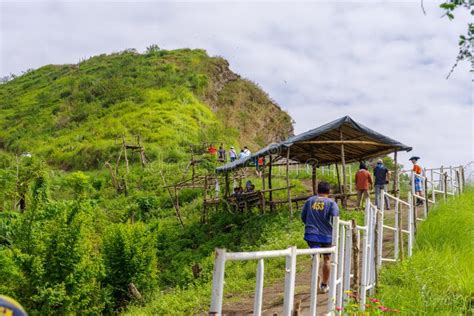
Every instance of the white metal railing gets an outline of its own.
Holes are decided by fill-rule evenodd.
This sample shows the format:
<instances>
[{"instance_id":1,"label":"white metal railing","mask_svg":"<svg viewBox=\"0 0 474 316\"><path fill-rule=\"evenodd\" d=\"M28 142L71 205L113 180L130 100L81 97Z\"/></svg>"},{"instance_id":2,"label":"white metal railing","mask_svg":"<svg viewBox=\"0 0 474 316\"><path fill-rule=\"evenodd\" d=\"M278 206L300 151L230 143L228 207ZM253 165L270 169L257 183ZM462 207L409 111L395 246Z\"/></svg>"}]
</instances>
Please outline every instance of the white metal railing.
<instances>
[{"instance_id":1,"label":"white metal railing","mask_svg":"<svg viewBox=\"0 0 474 316\"><path fill-rule=\"evenodd\" d=\"M287 316L292 315L294 307L294 301L297 255L313 255L312 263L310 315L317 315L317 306L318 273L320 262L319 254L328 253L332 255L331 270L329 282L328 312L333 312L337 309L342 308L347 296L346 291L350 289L352 275L352 270L359 268L359 262L351 262L352 258L353 245L352 234L356 234L362 242L361 247L357 247L361 253L361 265L359 291L358 295L361 311L365 310L366 299L368 294L372 294L375 288L377 272L384 262L395 262L401 259L403 252L403 235L407 235L407 256L412 256L415 234L416 220L424 220L428 215L428 203L434 204L436 200L436 194L443 194L444 198L448 196L463 193L464 171L463 166L457 167L426 169L424 175L418 175L411 171L410 178L411 190L408 194L407 201L381 190L379 208L367 198L363 226L358 225L354 226L351 222L342 220L337 217L333 218L333 244L331 248L299 249L292 247L281 250L246 252L228 252L224 249L216 249L210 315L222 315L222 306L224 285L225 263L229 261L257 260L256 287L253 311L254 315L261 315L263 306L264 260L271 258L286 257L283 315ZM393 242L394 246L394 253L392 258L383 257L384 249L384 230L390 230L394 232ZM394 222L393 227L385 222L385 199L394 200ZM415 204L417 199L423 200L423 218L418 218ZM421 195L415 192L415 178L421 179ZM406 227L402 224L406 219ZM454 170L448 172L444 170Z\"/></svg>"},{"instance_id":2,"label":"white metal railing","mask_svg":"<svg viewBox=\"0 0 474 316\"><path fill-rule=\"evenodd\" d=\"M228 252L224 249L216 249L211 306L209 314L214 315L222 315L222 307L224 283L225 262L232 261L257 260L256 286L253 313L260 316L262 312L264 269L264 259L280 257L286 257L283 311L283 315L292 315L294 302L297 255L313 255L312 264L310 315L317 315L317 307L318 274L320 262L319 254L332 254L331 270L329 282L328 305L328 310L333 311L337 307L342 307L346 295L346 291L350 289L351 271L352 237L352 222L340 220L338 216L333 218L333 246L329 248L299 249L292 247L282 250L261 251L249 252Z\"/></svg>"},{"instance_id":3,"label":"white metal railing","mask_svg":"<svg viewBox=\"0 0 474 316\"><path fill-rule=\"evenodd\" d=\"M384 206L379 210L378 237L378 244L381 245L378 250L378 266L380 267L383 262L394 262L399 260L403 241L403 234L406 234L408 238L407 249L408 256L412 255L414 232L414 209L411 194L408 195L408 201L405 201L382 190L381 198L389 199L394 201L394 223L392 227L384 222L385 218L385 211ZM392 258L383 258L383 237L385 229L393 231L394 235L393 239L394 251ZM403 220L406 219L406 229L403 228ZM407 209L404 217L403 215L403 209Z\"/></svg>"},{"instance_id":4,"label":"white metal railing","mask_svg":"<svg viewBox=\"0 0 474 316\"><path fill-rule=\"evenodd\" d=\"M375 230L377 211L376 205L372 204L369 198L367 198L365 211L364 226L358 228L362 233L362 261L361 268L360 291L359 295L360 301L360 309L364 312L367 294L369 292L374 293L376 277L375 263Z\"/></svg>"}]
</instances>

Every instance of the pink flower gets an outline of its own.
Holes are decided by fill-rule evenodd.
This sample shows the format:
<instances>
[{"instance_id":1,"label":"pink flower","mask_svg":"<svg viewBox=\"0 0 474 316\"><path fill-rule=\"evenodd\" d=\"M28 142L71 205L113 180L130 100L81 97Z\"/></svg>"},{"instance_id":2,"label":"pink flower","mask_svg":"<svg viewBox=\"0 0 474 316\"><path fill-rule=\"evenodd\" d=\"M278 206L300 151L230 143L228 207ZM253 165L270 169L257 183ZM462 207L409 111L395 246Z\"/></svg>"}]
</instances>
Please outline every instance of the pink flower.
<instances>
[{"instance_id":1,"label":"pink flower","mask_svg":"<svg viewBox=\"0 0 474 316\"><path fill-rule=\"evenodd\" d=\"M370 301L372 301L374 303L379 303L380 301L379 300L375 298L371 298Z\"/></svg>"},{"instance_id":2,"label":"pink flower","mask_svg":"<svg viewBox=\"0 0 474 316\"><path fill-rule=\"evenodd\" d=\"M336 307L336 311L341 311L344 309L341 307Z\"/></svg>"}]
</instances>

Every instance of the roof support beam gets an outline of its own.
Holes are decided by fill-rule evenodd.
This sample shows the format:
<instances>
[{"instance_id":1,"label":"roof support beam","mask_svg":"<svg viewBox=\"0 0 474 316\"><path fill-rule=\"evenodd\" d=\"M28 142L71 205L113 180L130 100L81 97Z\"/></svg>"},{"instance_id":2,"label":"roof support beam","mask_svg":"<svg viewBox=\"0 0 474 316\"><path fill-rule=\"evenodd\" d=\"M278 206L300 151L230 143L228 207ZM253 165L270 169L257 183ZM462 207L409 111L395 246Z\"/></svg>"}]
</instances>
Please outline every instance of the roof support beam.
<instances>
[{"instance_id":1,"label":"roof support beam","mask_svg":"<svg viewBox=\"0 0 474 316\"><path fill-rule=\"evenodd\" d=\"M372 141L351 140L323 140L319 141L302 141L297 143L304 144L355 144L370 145L388 147L393 147L393 145L380 143Z\"/></svg>"}]
</instances>

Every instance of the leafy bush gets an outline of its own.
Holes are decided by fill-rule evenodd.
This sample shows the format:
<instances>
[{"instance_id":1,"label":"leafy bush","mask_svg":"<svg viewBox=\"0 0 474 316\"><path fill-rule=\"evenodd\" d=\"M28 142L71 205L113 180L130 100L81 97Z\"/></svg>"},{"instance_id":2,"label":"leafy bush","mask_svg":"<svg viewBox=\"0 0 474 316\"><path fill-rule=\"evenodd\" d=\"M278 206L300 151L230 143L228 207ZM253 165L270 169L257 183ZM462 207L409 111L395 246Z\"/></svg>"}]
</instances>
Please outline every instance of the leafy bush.
<instances>
[{"instance_id":1,"label":"leafy bush","mask_svg":"<svg viewBox=\"0 0 474 316\"><path fill-rule=\"evenodd\" d=\"M129 287L132 282L141 293L146 292L153 288L156 284L157 271L155 250L150 233L142 223L132 224L115 224L108 227L104 236L102 249L106 275L104 283L111 291L113 299L113 309L122 306L133 298L129 292Z\"/></svg>"}]
</instances>

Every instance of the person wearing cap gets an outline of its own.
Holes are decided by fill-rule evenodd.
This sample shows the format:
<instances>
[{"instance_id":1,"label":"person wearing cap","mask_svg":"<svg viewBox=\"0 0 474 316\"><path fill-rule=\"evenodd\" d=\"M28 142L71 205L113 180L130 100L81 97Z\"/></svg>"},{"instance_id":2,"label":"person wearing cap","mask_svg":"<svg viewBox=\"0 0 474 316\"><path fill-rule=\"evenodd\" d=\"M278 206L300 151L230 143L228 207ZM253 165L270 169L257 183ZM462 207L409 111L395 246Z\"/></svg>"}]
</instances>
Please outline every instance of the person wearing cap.
<instances>
[{"instance_id":1,"label":"person wearing cap","mask_svg":"<svg viewBox=\"0 0 474 316\"><path fill-rule=\"evenodd\" d=\"M361 208L362 196L365 202L369 196L369 190L373 184L372 178L370 173L367 171L367 167L364 163L360 163L359 170L356 174L355 177L355 181L357 193L357 201L356 208Z\"/></svg>"},{"instance_id":2,"label":"person wearing cap","mask_svg":"<svg viewBox=\"0 0 474 316\"><path fill-rule=\"evenodd\" d=\"M237 158L237 154L233 146L231 146L229 152L230 161L232 162L236 160Z\"/></svg>"},{"instance_id":3,"label":"person wearing cap","mask_svg":"<svg viewBox=\"0 0 474 316\"><path fill-rule=\"evenodd\" d=\"M421 166L418 165L418 161L421 157L413 156L409 159L413 164L413 167L412 171L417 175L422 175L423 170ZM414 179L415 193L420 196L423 197L423 182L422 178L415 176ZM421 199L417 199L417 201L416 205L420 205L424 203Z\"/></svg>"},{"instance_id":4,"label":"person wearing cap","mask_svg":"<svg viewBox=\"0 0 474 316\"><path fill-rule=\"evenodd\" d=\"M380 200L381 190L387 191L388 184L390 179L390 172L384 165L382 159L378 159L377 164L373 171L375 180L374 188L375 190L375 200L377 207L380 207ZM386 209L390 209L390 203L388 198L386 195L385 200Z\"/></svg>"},{"instance_id":5,"label":"person wearing cap","mask_svg":"<svg viewBox=\"0 0 474 316\"><path fill-rule=\"evenodd\" d=\"M15 300L9 297L2 295L0 295L0 315L3 316L27 316L26 312L20 304Z\"/></svg>"}]
</instances>

